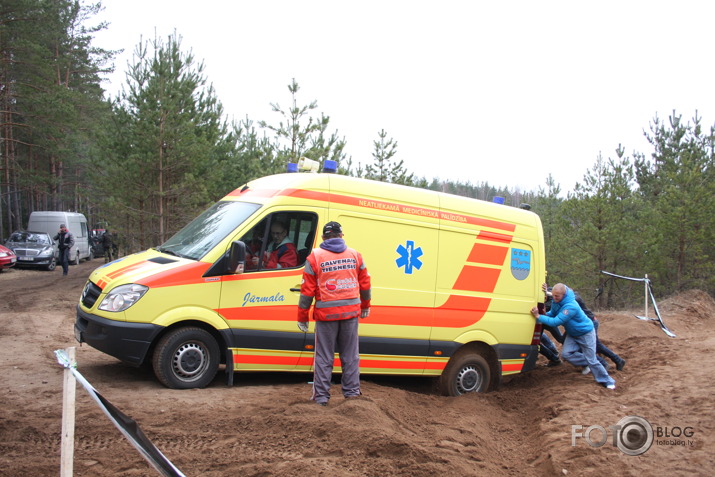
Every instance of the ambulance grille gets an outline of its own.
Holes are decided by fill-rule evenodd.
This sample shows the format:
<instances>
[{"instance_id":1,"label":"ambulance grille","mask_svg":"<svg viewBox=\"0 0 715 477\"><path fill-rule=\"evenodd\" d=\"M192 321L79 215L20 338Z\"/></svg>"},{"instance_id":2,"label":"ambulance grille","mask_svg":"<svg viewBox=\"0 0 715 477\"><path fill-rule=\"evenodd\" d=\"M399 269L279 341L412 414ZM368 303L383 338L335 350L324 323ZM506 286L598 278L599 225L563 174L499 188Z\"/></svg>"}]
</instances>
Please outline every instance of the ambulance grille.
<instances>
[{"instance_id":1,"label":"ambulance grille","mask_svg":"<svg viewBox=\"0 0 715 477\"><path fill-rule=\"evenodd\" d=\"M101 288L90 281L88 281L84 288L81 298L81 302L86 308L90 309L95 303L101 293Z\"/></svg>"}]
</instances>

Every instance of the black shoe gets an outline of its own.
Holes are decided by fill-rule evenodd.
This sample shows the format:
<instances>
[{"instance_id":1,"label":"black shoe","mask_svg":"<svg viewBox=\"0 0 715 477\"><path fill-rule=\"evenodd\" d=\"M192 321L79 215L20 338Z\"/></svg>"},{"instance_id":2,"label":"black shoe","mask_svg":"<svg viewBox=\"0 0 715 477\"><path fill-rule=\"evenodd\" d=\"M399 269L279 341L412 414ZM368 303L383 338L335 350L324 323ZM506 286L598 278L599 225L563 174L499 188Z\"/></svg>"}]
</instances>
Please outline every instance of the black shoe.
<instances>
[{"instance_id":1,"label":"black shoe","mask_svg":"<svg viewBox=\"0 0 715 477\"><path fill-rule=\"evenodd\" d=\"M549 361L547 365L545 366L549 367L553 367L558 366L562 364L562 360L560 359L559 359L555 361Z\"/></svg>"},{"instance_id":2,"label":"black shoe","mask_svg":"<svg viewBox=\"0 0 715 477\"><path fill-rule=\"evenodd\" d=\"M327 406L328 404L328 402L317 402L317 404L319 404L321 406Z\"/></svg>"},{"instance_id":3,"label":"black shoe","mask_svg":"<svg viewBox=\"0 0 715 477\"><path fill-rule=\"evenodd\" d=\"M616 369L619 371L621 371L624 367L626 363L626 360L624 359L620 359L620 360L616 362Z\"/></svg>"}]
</instances>

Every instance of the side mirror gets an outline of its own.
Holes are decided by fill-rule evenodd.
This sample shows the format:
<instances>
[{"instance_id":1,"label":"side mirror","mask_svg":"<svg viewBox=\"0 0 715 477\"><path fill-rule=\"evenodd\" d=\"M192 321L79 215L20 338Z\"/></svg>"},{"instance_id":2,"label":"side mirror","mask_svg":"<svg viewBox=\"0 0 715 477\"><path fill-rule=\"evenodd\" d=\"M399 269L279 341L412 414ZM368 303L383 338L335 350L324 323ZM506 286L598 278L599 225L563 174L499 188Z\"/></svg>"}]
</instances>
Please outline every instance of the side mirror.
<instances>
[{"instance_id":1,"label":"side mirror","mask_svg":"<svg viewBox=\"0 0 715 477\"><path fill-rule=\"evenodd\" d=\"M233 241L229 250L228 265L228 273L239 274L243 273L245 269L246 251L246 246L244 242L240 241Z\"/></svg>"}]
</instances>

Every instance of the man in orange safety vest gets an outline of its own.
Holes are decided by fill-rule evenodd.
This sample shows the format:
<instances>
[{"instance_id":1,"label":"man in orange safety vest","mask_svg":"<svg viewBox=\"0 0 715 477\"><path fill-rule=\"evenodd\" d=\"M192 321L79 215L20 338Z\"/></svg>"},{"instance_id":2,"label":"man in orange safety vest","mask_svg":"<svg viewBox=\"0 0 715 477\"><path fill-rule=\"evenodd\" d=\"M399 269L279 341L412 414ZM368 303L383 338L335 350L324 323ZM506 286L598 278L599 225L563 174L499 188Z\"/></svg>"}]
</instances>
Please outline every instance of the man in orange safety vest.
<instances>
[{"instance_id":1,"label":"man in orange safety vest","mask_svg":"<svg viewBox=\"0 0 715 477\"><path fill-rule=\"evenodd\" d=\"M336 345L338 350L342 369L342 392L345 398L360 396L358 318L367 318L370 312L371 286L370 276L360 253L345 244L341 225L331 220L323 228L323 242L307 258L304 269L298 308L298 327L304 332L308 331L309 312L314 299L313 317L316 322L315 333L314 379L312 399L321 405L326 406L330 398L330 388Z\"/></svg>"}]
</instances>

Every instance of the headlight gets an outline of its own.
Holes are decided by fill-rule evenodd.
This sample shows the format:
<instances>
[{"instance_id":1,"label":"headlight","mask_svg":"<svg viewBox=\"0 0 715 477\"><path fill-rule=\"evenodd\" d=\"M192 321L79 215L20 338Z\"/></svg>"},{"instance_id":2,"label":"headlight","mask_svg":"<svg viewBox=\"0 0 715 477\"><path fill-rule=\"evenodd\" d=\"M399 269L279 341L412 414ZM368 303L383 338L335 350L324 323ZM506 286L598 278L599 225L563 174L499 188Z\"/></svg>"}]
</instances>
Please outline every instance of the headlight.
<instances>
[{"instance_id":1,"label":"headlight","mask_svg":"<svg viewBox=\"0 0 715 477\"><path fill-rule=\"evenodd\" d=\"M145 286L136 284L129 284L120 286L109 292L102 302L99 307L100 310L112 312L118 312L126 310L139 300L148 290L149 288Z\"/></svg>"},{"instance_id":2,"label":"headlight","mask_svg":"<svg viewBox=\"0 0 715 477\"><path fill-rule=\"evenodd\" d=\"M5 253L7 252L0 251L0 257L5 257L11 255L7 253Z\"/></svg>"},{"instance_id":3,"label":"headlight","mask_svg":"<svg viewBox=\"0 0 715 477\"><path fill-rule=\"evenodd\" d=\"M46 247L48 248L44 248L39 254L39 256L50 256L54 254L54 249L51 247Z\"/></svg>"}]
</instances>

